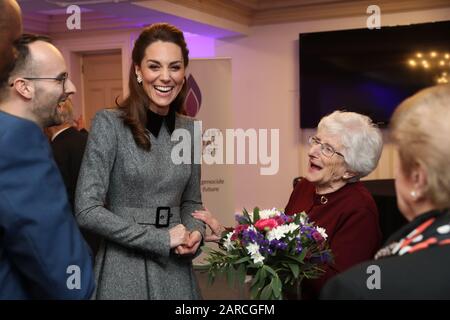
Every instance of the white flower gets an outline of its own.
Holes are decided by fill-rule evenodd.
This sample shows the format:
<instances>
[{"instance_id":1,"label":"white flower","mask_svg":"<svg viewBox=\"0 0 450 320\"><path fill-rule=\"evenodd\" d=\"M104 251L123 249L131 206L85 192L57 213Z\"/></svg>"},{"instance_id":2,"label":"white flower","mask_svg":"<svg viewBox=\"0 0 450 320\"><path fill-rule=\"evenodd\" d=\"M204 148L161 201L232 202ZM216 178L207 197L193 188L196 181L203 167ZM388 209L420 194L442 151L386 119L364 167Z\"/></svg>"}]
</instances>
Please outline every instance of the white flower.
<instances>
[{"instance_id":1,"label":"white flower","mask_svg":"<svg viewBox=\"0 0 450 320\"><path fill-rule=\"evenodd\" d=\"M299 229L299 225L298 225L294 223L291 223L287 225L282 225L275 228L268 232L266 238L270 241L275 240L273 239L279 240L286 236L286 234L291 233L295 234L295 231Z\"/></svg>"},{"instance_id":2,"label":"white flower","mask_svg":"<svg viewBox=\"0 0 450 320\"><path fill-rule=\"evenodd\" d=\"M251 243L246 246L247 251L252 255L260 254L259 253L259 245L255 243Z\"/></svg>"},{"instance_id":3,"label":"white flower","mask_svg":"<svg viewBox=\"0 0 450 320\"><path fill-rule=\"evenodd\" d=\"M267 233L266 238L270 241L275 240L273 239L279 240L284 237L285 234L287 230L286 229L284 225L273 228L271 231L270 231Z\"/></svg>"},{"instance_id":4,"label":"white flower","mask_svg":"<svg viewBox=\"0 0 450 320\"><path fill-rule=\"evenodd\" d=\"M231 237L233 234L233 232L229 232L226 236L225 240L224 241L224 247L228 250L226 251L230 251L234 249L235 249L233 242L231 239Z\"/></svg>"},{"instance_id":5,"label":"white flower","mask_svg":"<svg viewBox=\"0 0 450 320\"><path fill-rule=\"evenodd\" d=\"M263 263L263 262L265 258L260 254L254 254L256 255L252 255L251 257L256 265L257 264Z\"/></svg>"},{"instance_id":6,"label":"white flower","mask_svg":"<svg viewBox=\"0 0 450 320\"><path fill-rule=\"evenodd\" d=\"M262 210L259 211L260 219L268 219L272 217L278 216L280 215L280 211L278 209L274 208L270 209Z\"/></svg>"},{"instance_id":7,"label":"white flower","mask_svg":"<svg viewBox=\"0 0 450 320\"><path fill-rule=\"evenodd\" d=\"M325 228L317 227L316 228L316 229L324 239L327 239L328 235L327 236L326 230Z\"/></svg>"},{"instance_id":8,"label":"white flower","mask_svg":"<svg viewBox=\"0 0 450 320\"><path fill-rule=\"evenodd\" d=\"M286 227L288 231L289 232L293 232L299 228L299 227L300 226L295 223L291 223L286 226Z\"/></svg>"},{"instance_id":9,"label":"white flower","mask_svg":"<svg viewBox=\"0 0 450 320\"><path fill-rule=\"evenodd\" d=\"M265 258L260 254L259 249L259 245L255 243L251 243L247 245L246 248L249 253L255 264L262 263Z\"/></svg>"},{"instance_id":10,"label":"white flower","mask_svg":"<svg viewBox=\"0 0 450 320\"><path fill-rule=\"evenodd\" d=\"M298 225L294 223L289 223L291 224L278 226L273 229L267 233L267 239L270 241L275 240L273 239L279 240L283 238L286 234L295 232L299 227Z\"/></svg>"}]
</instances>

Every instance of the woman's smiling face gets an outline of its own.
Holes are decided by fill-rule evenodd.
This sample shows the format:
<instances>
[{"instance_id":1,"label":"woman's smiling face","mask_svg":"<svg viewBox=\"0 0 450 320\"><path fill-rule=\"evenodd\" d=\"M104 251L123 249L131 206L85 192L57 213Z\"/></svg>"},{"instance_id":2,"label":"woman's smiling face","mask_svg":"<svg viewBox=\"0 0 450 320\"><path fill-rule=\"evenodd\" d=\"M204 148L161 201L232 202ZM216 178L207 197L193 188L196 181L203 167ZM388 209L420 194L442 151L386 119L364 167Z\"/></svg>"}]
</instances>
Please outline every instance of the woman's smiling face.
<instances>
[{"instance_id":1,"label":"woman's smiling face","mask_svg":"<svg viewBox=\"0 0 450 320\"><path fill-rule=\"evenodd\" d=\"M325 132L318 131L316 136L317 140L311 144L308 154L309 160L308 169L306 175L307 179L318 187L323 188L327 188L332 186L334 182L341 180L347 170L344 158L340 154L335 153L330 157L325 156L321 150L321 144L326 148L330 147L341 154L343 147L339 138L335 135L331 135Z\"/></svg>"},{"instance_id":2,"label":"woman's smiling face","mask_svg":"<svg viewBox=\"0 0 450 320\"><path fill-rule=\"evenodd\" d=\"M140 66L135 66L136 74L142 78L142 86L151 101L150 109L154 112L160 114L167 114L171 103L173 102L180 92L184 83L185 69L181 48L177 44L169 42L157 41L151 44L146 48L144 57Z\"/></svg>"}]
</instances>

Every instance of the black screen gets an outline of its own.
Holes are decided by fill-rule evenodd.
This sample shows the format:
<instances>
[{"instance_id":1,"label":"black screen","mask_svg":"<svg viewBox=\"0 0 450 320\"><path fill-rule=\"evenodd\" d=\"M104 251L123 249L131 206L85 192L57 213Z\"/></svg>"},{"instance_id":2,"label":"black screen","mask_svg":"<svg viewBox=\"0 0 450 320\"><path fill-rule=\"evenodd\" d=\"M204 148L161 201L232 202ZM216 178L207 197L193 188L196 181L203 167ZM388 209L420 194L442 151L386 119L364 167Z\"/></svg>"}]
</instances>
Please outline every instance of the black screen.
<instances>
[{"instance_id":1,"label":"black screen","mask_svg":"<svg viewBox=\"0 0 450 320\"><path fill-rule=\"evenodd\" d=\"M407 97L421 89L438 83L437 79L444 81L450 78L450 21L392 27L384 27L372 30L364 29L311 33L300 34L299 39L300 65L300 123L302 128L315 128L322 117L336 110L344 110L358 112L369 116L382 127L386 126L396 106ZM424 60L428 62L428 68L424 68ZM421 59L416 54L422 54ZM411 59L417 66L412 65Z\"/></svg>"}]
</instances>

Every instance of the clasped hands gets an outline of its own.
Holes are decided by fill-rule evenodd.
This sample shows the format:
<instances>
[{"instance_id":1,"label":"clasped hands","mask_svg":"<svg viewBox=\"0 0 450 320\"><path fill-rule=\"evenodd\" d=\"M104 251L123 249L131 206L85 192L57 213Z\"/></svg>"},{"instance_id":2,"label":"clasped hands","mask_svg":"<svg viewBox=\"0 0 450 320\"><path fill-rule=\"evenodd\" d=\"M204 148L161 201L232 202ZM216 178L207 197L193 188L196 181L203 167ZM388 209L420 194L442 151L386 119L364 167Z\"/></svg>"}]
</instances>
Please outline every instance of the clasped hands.
<instances>
[{"instance_id":1,"label":"clasped hands","mask_svg":"<svg viewBox=\"0 0 450 320\"><path fill-rule=\"evenodd\" d=\"M170 242L170 248L173 249L176 254L183 255L194 255L196 252L202 240L202 236L200 232L195 230L195 231L190 232L186 229L184 225L179 224L169 230Z\"/></svg>"}]
</instances>

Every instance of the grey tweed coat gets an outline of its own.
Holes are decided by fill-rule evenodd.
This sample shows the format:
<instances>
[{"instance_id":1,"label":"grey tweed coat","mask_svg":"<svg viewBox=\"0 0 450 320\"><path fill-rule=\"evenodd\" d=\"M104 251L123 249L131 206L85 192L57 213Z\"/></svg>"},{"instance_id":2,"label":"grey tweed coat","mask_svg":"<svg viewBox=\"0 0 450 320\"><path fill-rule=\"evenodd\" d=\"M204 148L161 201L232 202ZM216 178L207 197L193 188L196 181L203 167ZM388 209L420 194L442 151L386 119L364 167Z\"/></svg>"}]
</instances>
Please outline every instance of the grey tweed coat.
<instances>
[{"instance_id":1,"label":"grey tweed coat","mask_svg":"<svg viewBox=\"0 0 450 320\"><path fill-rule=\"evenodd\" d=\"M200 293L192 267L192 257L180 257L172 253L169 244L169 229L181 222L188 230L199 230L204 237L205 228L203 223L193 218L191 214L194 210L202 208L200 185L200 164L174 164L171 158L172 147L180 142L172 142L167 127L163 125L157 139L148 132L152 143L151 151L147 152L137 147L130 130L119 117L120 110L101 110L94 119L80 171L76 193L75 213L80 226L98 234L104 238L96 257L95 268L97 288L93 299L200 299ZM170 207L171 216L168 227L155 227L157 207ZM191 150L193 150L194 130L194 120L177 114L175 128L186 128L191 134Z\"/></svg>"}]
</instances>

